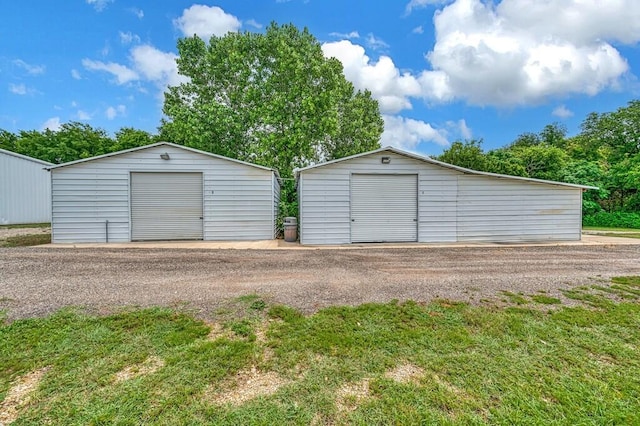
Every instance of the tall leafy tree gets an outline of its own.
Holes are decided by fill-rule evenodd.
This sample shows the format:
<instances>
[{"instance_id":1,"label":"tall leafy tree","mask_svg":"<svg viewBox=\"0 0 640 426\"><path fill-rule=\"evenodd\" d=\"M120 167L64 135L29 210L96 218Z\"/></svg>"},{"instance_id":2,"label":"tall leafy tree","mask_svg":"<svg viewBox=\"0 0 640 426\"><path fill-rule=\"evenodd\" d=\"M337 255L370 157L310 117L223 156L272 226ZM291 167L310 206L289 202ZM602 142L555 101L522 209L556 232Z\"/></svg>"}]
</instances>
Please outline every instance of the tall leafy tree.
<instances>
[{"instance_id":1,"label":"tall leafy tree","mask_svg":"<svg viewBox=\"0 0 640 426\"><path fill-rule=\"evenodd\" d=\"M136 129L129 127L124 127L115 133L115 142L111 149L113 151L119 151L138 147L150 144L154 142L154 137L146 131Z\"/></svg>"},{"instance_id":2,"label":"tall leafy tree","mask_svg":"<svg viewBox=\"0 0 640 426\"><path fill-rule=\"evenodd\" d=\"M482 171L488 171L488 160L482 148L482 140L471 139L471 140L453 142L451 146L442 153L437 159L444 162L466 168Z\"/></svg>"},{"instance_id":3,"label":"tall leafy tree","mask_svg":"<svg viewBox=\"0 0 640 426\"><path fill-rule=\"evenodd\" d=\"M558 181L562 179L562 171L568 160L567 154L561 149L541 142L540 144L527 147L512 148L512 152L520 161L528 177L542 179Z\"/></svg>"},{"instance_id":4,"label":"tall leafy tree","mask_svg":"<svg viewBox=\"0 0 640 426\"><path fill-rule=\"evenodd\" d=\"M0 148L11 151L15 151L15 146L18 140L18 136L13 133L3 129L0 129Z\"/></svg>"},{"instance_id":5,"label":"tall leafy tree","mask_svg":"<svg viewBox=\"0 0 640 426\"><path fill-rule=\"evenodd\" d=\"M622 107L615 111L600 114L594 113L590 114L583 123L582 128L582 136L587 144L592 147L600 147L604 144L609 150L609 159L611 163L616 163L626 158L632 157L640 153L640 100L632 100L626 107Z\"/></svg>"},{"instance_id":6,"label":"tall leafy tree","mask_svg":"<svg viewBox=\"0 0 640 426\"><path fill-rule=\"evenodd\" d=\"M355 91L353 85L345 79L341 63L337 59L324 57L320 44L306 29L301 31L292 25L279 25L272 23L263 34L253 33L229 33L222 37L212 37L207 43L196 36L178 40L179 57L177 61L179 73L188 78L186 82L172 88L166 93L163 111L167 118L161 122L160 134L163 139L227 156L260 164L278 169L284 177L292 177L292 169L323 160L335 158L377 148L383 127L378 105L369 92Z\"/></svg>"}]
</instances>

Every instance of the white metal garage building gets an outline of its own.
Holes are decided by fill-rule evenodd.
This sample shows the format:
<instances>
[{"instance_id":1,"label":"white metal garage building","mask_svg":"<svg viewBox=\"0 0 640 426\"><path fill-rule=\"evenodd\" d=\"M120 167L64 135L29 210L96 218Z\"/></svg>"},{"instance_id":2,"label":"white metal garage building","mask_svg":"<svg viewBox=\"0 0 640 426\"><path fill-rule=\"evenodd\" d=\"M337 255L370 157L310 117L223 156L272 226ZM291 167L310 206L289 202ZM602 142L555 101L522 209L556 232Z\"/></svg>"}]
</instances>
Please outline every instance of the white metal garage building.
<instances>
[{"instance_id":1,"label":"white metal garage building","mask_svg":"<svg viewBox=\"0 0 640 426\"><path fill-rule=\"evenodd\" d=\"M51 222L51 187L50 174L45 168L53 164L2 149L0 149L0 225L17 224L42 223Z\"/></svg>"},{"instance_id":2,"label":"white metal garage building","mask_svg":"<svg viewBox=\"0 0 640 426\"><path fill-rule=\"evenodd\" d=\"M341 244L371 242L445 242L472 241L495 242L581 240L582 191L591 187L474 171L388 147L296 170L300 216L300 240L302 244Z\"/></svg>"},{"instance_id":3,"label":"white metal garage building","mask_svg":"<svg viewBox=\"0 0 640 426\"><path fill-rule=\"evenodd\" d=\"M257 240L274 239L280 192L280 182L277 172L268 168L165 142L150 145L50 167L52 183L52 242L57 243L150 241L155 240Z\"/></svg>"}]
</instances>

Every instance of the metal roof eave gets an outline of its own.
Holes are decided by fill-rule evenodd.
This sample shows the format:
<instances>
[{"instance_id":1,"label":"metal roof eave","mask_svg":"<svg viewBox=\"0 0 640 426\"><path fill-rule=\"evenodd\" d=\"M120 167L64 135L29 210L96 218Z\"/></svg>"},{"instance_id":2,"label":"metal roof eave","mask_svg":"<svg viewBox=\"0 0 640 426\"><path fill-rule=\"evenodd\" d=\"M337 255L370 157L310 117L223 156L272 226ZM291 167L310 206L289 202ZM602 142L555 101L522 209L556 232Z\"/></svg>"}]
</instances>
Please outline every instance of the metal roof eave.
<instances>
[{"instance_id":1,"label":"metal roof eave","mask_svg":"<svg viewBox=\"0 0 640 426\"><path fill-rule=\"evenodd\" d=\"M352 159L384 152L392 152L396 154L401 155L420 161L433 164L441 167L455 170L467 174L486 176L497 178L506 179L519 180L538 183L577 188L585 190L594 189L599 189L598 187L545 180L541 179L531 178L487 172L479 171L458 166L432 159L432 158L419 155L388 146L374 150L337 159L322 163L301 168L294 169L294 174L297 179L300 173L311 169L327 166Z\"/></svg>"},{"instance_id":2,"label":"metal roof eave","mask_svg":"<svg viewBox=\"0 0 640 426\"><path fill-rule=\"evenodd\" d=\"M38 159L21 154L11 151L3 149L0 148L0 153L3 153L17 158L36 163L46 166L50 166L53 165L53 164L43 160Z\"/></svg>"},{"instance_id":3,"label":"metal roof eave","mask_svg":"<svg viewBox=\"0 0 640 426\"><path fill-rule=\"evenodd\" d=\"M250 163L216 154L211 153L193 148L168 142L159 142L151 144L114 152L88 158L68 162L50 166L45 169L50 170L60 168L82 163L94 161L110 157L129 153L151 148L161 146L169 146L204 155L211 157L261 169L270 171L275 173L278 179L281 179L278 171L272 168Z\"/></svg>"}]
</instances>

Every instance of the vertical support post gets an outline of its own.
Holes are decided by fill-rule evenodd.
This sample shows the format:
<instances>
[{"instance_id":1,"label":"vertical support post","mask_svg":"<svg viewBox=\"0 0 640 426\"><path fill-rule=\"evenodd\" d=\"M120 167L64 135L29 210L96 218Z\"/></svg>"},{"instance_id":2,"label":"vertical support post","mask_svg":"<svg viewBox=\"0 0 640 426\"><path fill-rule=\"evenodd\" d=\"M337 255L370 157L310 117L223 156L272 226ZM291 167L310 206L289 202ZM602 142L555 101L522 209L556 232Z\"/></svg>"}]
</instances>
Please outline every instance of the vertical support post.
<instances>
[{"instance_id":1,"label":"vertical support post","mask_svg":"<svg viewBox=\"0 0 640 426\"><path fill-rule=\"evenodd\" d=\"M109 222L107 219L105 222L105 238L107 244L109 241Z\"/></svg>"}]
</instances>

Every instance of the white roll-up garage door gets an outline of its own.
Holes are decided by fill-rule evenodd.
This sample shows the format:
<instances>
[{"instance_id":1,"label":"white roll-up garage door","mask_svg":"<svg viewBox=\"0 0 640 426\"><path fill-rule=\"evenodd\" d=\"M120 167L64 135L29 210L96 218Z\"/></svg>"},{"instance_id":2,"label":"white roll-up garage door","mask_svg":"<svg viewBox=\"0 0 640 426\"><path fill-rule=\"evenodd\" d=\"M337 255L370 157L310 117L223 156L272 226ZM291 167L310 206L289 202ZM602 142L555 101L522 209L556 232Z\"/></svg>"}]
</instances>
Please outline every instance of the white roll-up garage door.
<instances>
[{"instance_id":1,"label":"white roll-up garage door","mask_svg":"<svg viewBox=\"0 0 640 426\"><path fill-rule=\"evenodd\" d=\"M203 238L203 186L202 173L161 173L131 172L131 240L195 240Z\"/></svg>"},{"instance_id":2,"label":"white roll-up garage door","mask_svg":"<svg viewBox=\"0 0 640 426\"><path fill-rule=\"evenodd\" d=\"M351 242L417 242L417 175L352 174L351 179Z\"/></svg>"}]
</instances>

